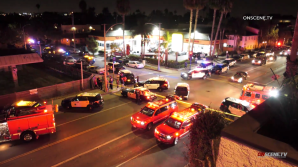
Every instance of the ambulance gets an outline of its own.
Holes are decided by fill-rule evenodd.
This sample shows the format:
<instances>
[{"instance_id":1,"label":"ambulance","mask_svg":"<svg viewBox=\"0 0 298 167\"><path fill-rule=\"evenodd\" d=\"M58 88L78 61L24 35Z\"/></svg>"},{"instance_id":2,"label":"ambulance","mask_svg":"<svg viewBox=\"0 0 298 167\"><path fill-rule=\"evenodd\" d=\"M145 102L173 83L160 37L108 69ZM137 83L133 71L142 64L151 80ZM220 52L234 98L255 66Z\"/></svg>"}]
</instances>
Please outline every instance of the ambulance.
<instances>
[{"instance_id":1,"label":"ambulance","mask_svg":"<svg viewBox=\"0 0 298 167\"><path fill-rule=\"evenodd\" d=\"M270 86L257 83L250 83L245 85L244 84L240 98L242 100L244 100L252 104L256 104L259 105L270 97L277 97L278 95L278 89L275 87Z\"/></svg>"},{"instance_id":2,"label":"ambulance","mask_svg":"<svg viewBox=\"0 0 298 167\"><path fill-rule=\"evenodd\" d=\"M38 136L57 132L56 129L54 113L52 109L52 105L41 104L37 102L33 101L20 101L13 104L4 108L5 109L1 112L0 127L0 143L15 140L21 140L27 142L31 141L40 137Z\"/></svg>"}]
</instances>

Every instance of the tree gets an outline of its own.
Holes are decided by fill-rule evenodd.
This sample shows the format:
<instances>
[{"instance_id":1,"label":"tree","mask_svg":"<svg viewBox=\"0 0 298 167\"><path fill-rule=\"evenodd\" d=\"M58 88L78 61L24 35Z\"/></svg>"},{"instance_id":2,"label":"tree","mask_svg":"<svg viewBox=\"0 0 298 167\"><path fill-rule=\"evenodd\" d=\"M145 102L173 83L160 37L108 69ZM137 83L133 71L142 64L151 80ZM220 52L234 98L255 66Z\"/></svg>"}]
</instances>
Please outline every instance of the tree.
<instances>
[{"instance_id":1,"label":"tree","mask_svg":"<svg viewBox=\"0 0 298 167\"><path fill-rule=\"evenodd\" d=\"M292 38L292 34L290 30L282 30L284 31L279 31L279 36L280 40L282 40L284 44L288 44L290 39Z\"/></svg>"},{"instance_id":2,"label":"tree","mask_svg":"<svg viewBox=\"0 0 298 167\"><path fill-rule=\"evenodd\" d=\"M231 0L222 0L220 1L221 9L220 8L221 12L220 19L218 24L216 33L214 42L213 46L213 50L211 56L214 56L216 43L219 30L220 30L221 23L223 18L223 15L225 15L230 12L231 12L231 11L233 4Z\"/></svg>"},{"instance_id":3,"label":"tree","mask_svg":"<svg viewBox=\"0 0 298 167\"><path fill-rule=\"evenodd\" d=\"M123 21L123 52L122 56L123 55L127 54L125 52L125 16L130 10L130 4L129 0L117 0L116 4L118 13L121 15L122 15Z\"/></svg>"},{"instance_id":4,"label":"tree","mask_svg":"<svg viewBox=\"0 0 298 167\"><path fill-rule=\"evenodd\" d=\"M114 55L114 53L120 50L119 45L116 43L112 43L110 44L111 50L112 55Z\"/></svg>"},{"instance_id":5,"label":"tree","mask_svg":"<svg viewBox=\"0 0 298 167\"><path fill-rule=\"evenodd\" d=\"M79 8L80 8L82 13L86 13L87 11L87 4L85 0L81 0L79 3Z\"/></svg>"},{"instance_id":6,"label":"tree","mask_svg":"<svg viewBox=\"0 0 298 167\"><path fill-rule=\"evenodd\" d=\"M15 24L6 24L8 25L4 25L0 26L0 43L3 47L7 47L9 45L21 46L23 43L22 33L20 29L19 30Z\"/></svg>"},{"instance_id":7,"label":"tree","mask_svg":"<svg viewBox=\"0 0 298 167\"><path fill-rule=\"evenodd\" d=\"M197 33L195 33L197 25L198 15L199 15L199 11L205 7L207 3L207 1L205 0L195 0L197 1L196 6L197 4L196 8L196 12L195 23L193 32L194 32L192 47L191 51L193 52L194 45L195 41L195 34Z\"/></svg>"},{"instance_id":8,"label":"tree","mask_svg":"<svg viewBox=\"0 0 298 167\"><path fill-rule=\"evenodd\" d=\"M277 41L279 36L278 35L279 30L280 29L276 28L276 26L272 26L269 30L269 31L266 35L266 37L268 41L267 43L269 44L273 44L273 47L276 41Z\"/></svg>"},{"instance_id":9,"label":"tree","mask_svg":"<svg viewBox=\"0 0 298 167\"><path fill-rule=\"evenodd\" d=\"M242 37L242 36L246 35L246 30L247 22L242 19L238 18L230 18L228 22L227 28L229 32L228 33L229 35L233 35L234 37L234 51L237 51L240 40Z\"/></svg>"},{"instance_id":10,"label":"tree","mask_svg":"<svg viewBox=\"0 0 298 167\"><path fill-rule=\"evenodd\" d=\"M88 37L90 38L86 38L86 45L88 50L93 53L94 56L94 53L98 51L99 47L98 49L99 44L98 43L93 37Z\"/></svg>"},{"instance_id":11,"label":"tree","mask_svg":"<svg viewBox=\"0 0 298 167\"><path fill-rule=\"evenodd\" d=\"M212 165L210 166L214 166L215 164L214 160L216 159L217 150L219 145L220 138L220 134L223 128L227 125L227 121L225 119L225 115L221 113L209 111L208 110L200 113L195 119L190 129L190 143L188 147L189 166L195 166L193 167L201 166L205 166L205 163L209 161Z\"/></svg>"},{"instance_id":12,"label":"tree","mask_svg":"<svg viewBox=\"0 0 298 167\"><path fill-rule=\"evenodd\" d=\"M190 42L191 38L192 22L193 14L193 10L197 8L198 4L197 6L197 1L195 0L183 0L183 4L186 9L190 10L190 14L189 27L189 32L188 47L188 55L190 51Z\"/></svg>"},{"instance_id":13,"label":"tree","mask_svg":"<svg viewBox=\"0 0 298 167\"><path fill-rule=\"evenodd\" d=\"M220 9L221 7L221 0L210 0L209 2L209 6L212 10L213 8L213 19L212 28L210 42L210 50L209 54L211 57L212 43L214 31L214 28L216 15L216 11Z\"/></svg>"},{"instance_id":14,"label":"tree","mask_svg":"<svg viewBox=\"0 0 298 167\"><path fill-rule=\"evenodd\" d=\"M40 4L36 4L36 7L38 10L39 13L40 5Z\"/></svg>"},{"instance_id":15,"label":"tree","mask_svg":"<svg viewBox=\"0 0 298 167\"><path fill-rule=\"evenodd\" d=\"M168 57L168 53L170 49L170 47L169 47L172 42L172 33L171 33L168 31L167 30L163 36L164 40L164 41L161 45L164 47L165 51L165 62L167 65Z\"/></svg>"},{"instance_id":16,"label":"tree","mask_svg":"<svg viewBox=\"0 0 298 167\"><path fill-rule=\"evenodd\" d=\"M134 36L140 35L141 37L141 56L142 60L144 58L145 50L145 46L148 41L148 37L151 33L151 30L144 24L147 22L146 18L140 18L137 22L137 26L134 28L133 35Z\"/></svg>"}]
</instances>

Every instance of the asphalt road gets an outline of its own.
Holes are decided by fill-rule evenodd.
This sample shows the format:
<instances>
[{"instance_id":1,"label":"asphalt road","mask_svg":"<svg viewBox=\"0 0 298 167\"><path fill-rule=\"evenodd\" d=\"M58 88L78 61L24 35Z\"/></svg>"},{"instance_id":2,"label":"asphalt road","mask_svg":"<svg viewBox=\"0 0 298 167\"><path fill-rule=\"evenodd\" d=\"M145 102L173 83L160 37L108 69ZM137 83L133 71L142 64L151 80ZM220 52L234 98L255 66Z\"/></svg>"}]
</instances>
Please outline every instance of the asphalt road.
<instances>
[{"instance_id":1,"label":"asphalt road","mask_svg":"<svg viewBox=\"0 0 298 167\"><path fill-rule=\"evenodd\" d=\"M0 144L0 166L11 167L21 166L25 167L30 166L44 167L51 166L99 166L103 167L118 166L125 166L129 167L134 166L175 166L180 167L187 164L186 155L188 138L181 139L179 144L173 147L162 145L157 145L153 135L154 129L150 131L134 130L131 128L130 117L133 113L138 112L145 104L138 105L132 100L121 97L119 93L110 94L104 95L105 102L104 106L91 112L87 112L83 110L68 111L62 110L55 114L57 129L57 133L43 136L33 142L25 144L19 141L16 141ZM214 108L218 108L222 100L226 97L232 97L239 98L242 86L246 83L251 82L258 82L275 86L279 86L277 82L271 80L272 73L270 67L277 74L281 76L280 81L285 68L285 57L278 57L277 61L263 66L254 66L250 64L251 60L237 64L235 67L231 67L227 74L219 75L213 75L206 80L196 79L188 80L184 80L179 76L182 71L160 72L152 71L145 69L137 69L129 68L136 76L140 76L140 80L144 80L158 75L163 76L169 80L171 88L167 91L161 92L152 91L162 95L172 94L176 84L180 82L186 82L190 84L191 93L188 102L190 103L197 102L209 105ZM228 80L236 71L247 71L250 77L242 83L233 83ZM179 110L189 106L179 102ZM54 104L60 104L62 99L54 100ZM97 89L92 92L102 92Z\"/></svg>"}]
</instances>

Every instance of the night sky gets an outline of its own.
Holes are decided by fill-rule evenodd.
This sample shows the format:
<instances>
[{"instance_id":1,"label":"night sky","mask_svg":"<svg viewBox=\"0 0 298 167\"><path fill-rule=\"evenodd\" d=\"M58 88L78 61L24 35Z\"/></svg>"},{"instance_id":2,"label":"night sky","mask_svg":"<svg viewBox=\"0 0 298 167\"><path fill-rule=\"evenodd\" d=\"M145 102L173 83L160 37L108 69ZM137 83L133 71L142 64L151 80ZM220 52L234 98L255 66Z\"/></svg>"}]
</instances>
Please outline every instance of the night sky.
<instances>
[{"instance_id":1,"label":"night sky","mask_svg":"<svg viewBox=\"0 0 298 167\"><path fill-rule=\"evenodd\" d=\"M296 16L298 9L298 0L234 0L233 10L231 14L233 16L241 16L245 14L250 13L253 15L261 14L265 14L275 13L285 15L292 15ZM79 6L79 0L0 0L0 12L37 12L36 4L39 3L41 7L40 8L40 12L48 11L59 12L80 11ZM155 9L163 10L166 8L168 8L170 12L176 10L178 14L184 14L187 10L183 7L182 0L130 0L132 11L139 9L146 12L148 14ZM86 0L87 6L96 8L96 12L100 13L103 7L108 7L111 12L115 12L116 0Z\"/></svg>"}]
</instances>

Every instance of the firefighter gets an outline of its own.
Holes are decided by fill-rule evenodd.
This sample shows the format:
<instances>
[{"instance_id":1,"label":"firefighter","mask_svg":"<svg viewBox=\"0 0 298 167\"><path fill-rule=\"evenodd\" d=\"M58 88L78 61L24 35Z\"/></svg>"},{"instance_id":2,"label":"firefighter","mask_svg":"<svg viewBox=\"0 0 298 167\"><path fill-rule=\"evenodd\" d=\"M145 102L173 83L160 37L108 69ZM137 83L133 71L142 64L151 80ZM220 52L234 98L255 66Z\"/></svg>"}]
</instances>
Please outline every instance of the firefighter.
<instances>
[{"instance_id":1,"label":"firefighter","mask_svg":"<svg viewBox=\"0 0 298 167\"><path fill-rule=\"evenodd\" d=\"M97 88L98 88L98 82L94 76L94 87Z\"/></svg>"},{"instance_id":2,"label":"firefighter","mask_svg":"<svg viewBox=\"0 0 298 167\"><path fill-rule=\"evenodd\" d=\"M136 100L137 104L140 104L140 96L139 91L136 91Z\"/></svg>"},{"instance_id":3,"label":"firefighter","mask_svg":"<svg viewBox=\"0 0 298 167\"><path fill-rule=\"evenodd\" d=\"M110 75L110 88L112 91L113 87L113 79Z\"/></svg>"},{"instance_id":4,"label":"firefighter","mask_svg":"<svg viewBox=\"0 0 298 167\"><path fill-rule=\"evenodd\" d=\"M137 78L137 84L139 81L139 76L135 77Z\"/></svg>"},{"instance_id":5,"label":"firefighter","mask_svg":"<svg viewBox=\"0 0 298 167\"><path fill-rule=\"evenodd\" d=\"M125 75L123 78L123 85L125 86L126 85L127 77Z\"/></svg>"},{"instance_id":6,"label":"firefighter","mask_svg":"<svg viewBox=\"0 0 298 167\"><path fill-rule=\"evenodd\" d=\"M98 76L97 81L97 83L100 90L102 90L102 82L100 78Z\"/></svg>"}]
</instances>

